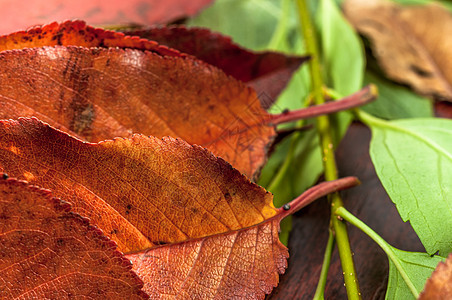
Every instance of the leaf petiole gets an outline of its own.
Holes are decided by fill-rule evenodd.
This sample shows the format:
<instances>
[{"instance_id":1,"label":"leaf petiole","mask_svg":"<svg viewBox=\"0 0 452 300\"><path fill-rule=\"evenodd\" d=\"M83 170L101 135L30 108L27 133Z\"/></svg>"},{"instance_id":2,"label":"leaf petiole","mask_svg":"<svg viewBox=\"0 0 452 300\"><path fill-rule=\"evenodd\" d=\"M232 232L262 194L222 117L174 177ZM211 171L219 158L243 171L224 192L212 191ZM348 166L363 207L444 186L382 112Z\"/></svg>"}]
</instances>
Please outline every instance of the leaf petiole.
<instances>
[{"instance_id":1,"label":"leaf petiole","mask_svg":"<svg viewBox=\"0 0 452 300\"><path fill-rule=\"evenodd\" d=\"M377 89L375 85L370 84L359 91L340 100L324 103L309 107L284 113L273 115L272 114L268 123L271 124L276 125L297 120L316 117L340 111L346 110L360 106L368 103L376 99L377 93Z\"/></svg>"},{"instance_id":2,"label":"leaf petiole","mask_svg":"<svg viewBox=\"0 0 452 300\"><path fill-rule=\"evenodd\" d=\"M293 200L289 203L278 209L279 211L277 215L278 218L282 219L289 215L291 215L314 201L322 197L332 193L359 185L360 181L354 176L346 177L330 181L323 182L312 187L307 190L302 194Z\"/></svg>"},{"instance_id":3,"label":"leaf petiole","mask_svg":"<svg viewBox=\"0 0 452 300\"><path fill-rule=\"evenodd\" d=\"M381 127L391 127L389 121L387 121L383 119L378 118L367 113L362 110L358 109L356 109L355 112L359 120L366 124L370 127L373 125Z\"/></svg>"},{"instance_id":4,"label":"leaf petiole","mask_svg":"<svg viewBox=\"0 0 452 300\"><path fill-rule=\"evenodd\" d=\"M406 272L403 267L400 261L394 252L392 246L390 245L374 231L363 222L356 217L343 207L340 207L334 211L335 215L340 216L351 224L358 228L365 233L377 243L387 255L394 265L404 280L406 284L415 298L418 298L419 294L416 288Z\"/></svg>"}]
</instances>

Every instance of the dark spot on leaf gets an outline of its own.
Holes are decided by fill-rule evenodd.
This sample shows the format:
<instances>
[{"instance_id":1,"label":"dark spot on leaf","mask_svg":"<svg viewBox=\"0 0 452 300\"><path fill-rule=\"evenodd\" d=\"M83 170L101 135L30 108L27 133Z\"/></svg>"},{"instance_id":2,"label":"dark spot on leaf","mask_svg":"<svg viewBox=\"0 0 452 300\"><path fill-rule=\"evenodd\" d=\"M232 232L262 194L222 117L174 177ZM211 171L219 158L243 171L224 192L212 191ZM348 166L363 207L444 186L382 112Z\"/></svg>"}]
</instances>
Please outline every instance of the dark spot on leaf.
<instances>
[{"instance_id":1,"label":"dark spot on leaf","mask_svg":"<svg viewBox=\"0 0 452 300\"><path fill-rule=\"evenodd\" d=\"M117 234L118 230L117 229L113 229L110 233L111 235L116 234Z\"/></svg>"},{"instance_id":2,"label":"dark spot on leaf","mask_svg":"<svg viewBox=\"0 0 452 300\"><path fill-rule=\"evenodd\" d=\"M288 210L290 209L290 204L285 204L283 207L283 209L287 211Z\"/></svg>"},{"instance_id":3,"label":"dark spot on leaf","mask_svg":"<svg viewBox=\"0 0 452 300\"><path fill-rule=\"evenodd\" d=\"M128 214L129 214L131 209L132 209L132 205L130 204L129 203L126 207L126 209L127 209L125 213Z\"/></svg>"},{"instance_id":4,"label":"dark spot on leaf","mask_svg":"<svg viewBox=\"0 0 452 300\"><path fill-rule=\"evenodd\" d=\"M225 201L226 200L229 204L232 200L232 196L231 198L230 192L229 194L228 192L224 194Z\"/></svg>"},{"instance_id":5,"label":"dark spot on leaf","mask_svg":"<svg viewBox=\"0 0 452 300\"><path fill-rule=\"evenodd\" d=\"M8 180L9 176L7 173L3 173L2 178L6 180L7 178Z\"/></svg>"},{"instance_id":6,"label":"dark spot on leaf","mask_svg":"<svg viewBox=\"0 0 452 300\"><path fill-rule=\"evenodd\" d=\"M421 77L424 77L429 78L427 77L432 77L432 73L422 69L419 67L411 64L410 69L413 71L418 75Z\"/></svg>"},{"instance_id":7,"label":"dark spot on leaf","mask_svg":"<svg viewBox=\"0 0 452 300\"><path fill-rule=\"evenodd\" d=\"M162 241L154 241L153 243L156 245L164 245L168 244L168 242Z\"/></svg>"},{"instance_id":8,"label":"dark spot on leaf","mask_svg":"<svg viewBox=\"0 0 452 300\"><path fill-rule=\"evenodd\" d=\"M56 244L59 246L63 246L64 244L64 239L60 238L56 240Z\"/></svg>"}]
</instances>

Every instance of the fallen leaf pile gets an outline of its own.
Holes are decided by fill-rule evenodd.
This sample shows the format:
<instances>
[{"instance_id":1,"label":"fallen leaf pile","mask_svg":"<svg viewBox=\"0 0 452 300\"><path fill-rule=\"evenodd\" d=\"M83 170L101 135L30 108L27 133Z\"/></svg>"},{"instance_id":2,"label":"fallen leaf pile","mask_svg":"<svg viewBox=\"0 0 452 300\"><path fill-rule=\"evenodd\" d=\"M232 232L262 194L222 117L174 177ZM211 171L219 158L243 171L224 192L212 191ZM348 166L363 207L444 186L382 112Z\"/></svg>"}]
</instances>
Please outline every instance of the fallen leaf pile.
<instances>
[{"instance_id":1,"label":"fallen leaf pile","mask_svg":"<svg viewBox=\"0 0 452 300\"><path fill-rule=\"evenodd\" d=\"M183 141L170 138L161 139L137 135L129 139L119 139L92 144L83 142L51 127L36 119L21 118L17 121L0 121L0 170L20 179L25 179L31 183L50 188L57 197L63 197L73 205L73 211L87 217L107 235L118 244L118 248L133 262L133 268L145 283L144 290L152 297L186 295L197 295L201 298L228 297L233 296L261 298L278 283L278 274L283 272L287 264L288 250L279 242L278 231L281 219L321 196L333 191L356 185L358 181L353 177L320 184L293 201L289 209L276 209L272 203L272 195L250 181L227 163L199 146L192 146ZM14 244L3 250L7 252L18 247Z\"/></svg>"},{"instance_id":2,"label":"fallen leaf pile","mask_svg":"<svg viewBox=\"0 0 452 300\"><path fill-rule=\"evenodd\" d=\"M4 270L0 280L0 297L16 297L27 294L39 297L80 297L88 294L121 299L146 296L153 298L246 298L261 299L274 288L287 265L288 250L278 239L279 221L324 194L357 185L356 177L316 185L284 208L274 208L271 194L252 182L265 162L268 149L276 134L275 125L345 109L366 103L375 97L374 87L368 87L342 100L302 110L272 116L263 109L254 89L241 80L253 85L265 81L271 95L279 93L294 70L305 58L288 57L275 53L251 53L232 44L230 40L208 31L180 29L158 29L145 31L160 42L172 35L182 42L184 37L195 42L187 44L174 42L164 46L155 41L88 26L82 21L51 24L0 37L0 107L0 171L10 176L50 190L54 196L70 203L72 208L43 191L12 179L1 181L0 213L2 222L0 258ZM133 264L133 269L143 282L143 291L127 260L116 250L110 238ZM218 49L228 58L223 60L215 54ZM210 44L214 50L198 53ZM27 268L29 276L25 279L21 272Z\"/></svg>"},{"instance_id":3,"label":"fallen leaf pile","mask_svg":"<svg viewBox=\"0 0 452 300\"><path fill-rule=\"evenodd\" d=\"M221 70L196 59L151 41L86 26L83 22L67 22L60 25L56 23L0 38L0 44L3 50L18 49L14 51L0 51L0 82L9 82L0 86L0 118L11 118L35 116L44 121L79 138L92 142L96 142L117 137L130 137L134 132L161 137L168 136L180 137L191 144L201 145L226 160L249 177L255 178L266 160L267 152L276 134L273 124L286 120L284 115L270 115L262 108L255 91L242 83L224 74ZM321 107L303 110L297 118L314 116L363 104L374 96L372 89L366 89L352 97L350 105L345 101L334 102ZM264 57L273 55L269 52Z\"/></svg>"}]
</instances>

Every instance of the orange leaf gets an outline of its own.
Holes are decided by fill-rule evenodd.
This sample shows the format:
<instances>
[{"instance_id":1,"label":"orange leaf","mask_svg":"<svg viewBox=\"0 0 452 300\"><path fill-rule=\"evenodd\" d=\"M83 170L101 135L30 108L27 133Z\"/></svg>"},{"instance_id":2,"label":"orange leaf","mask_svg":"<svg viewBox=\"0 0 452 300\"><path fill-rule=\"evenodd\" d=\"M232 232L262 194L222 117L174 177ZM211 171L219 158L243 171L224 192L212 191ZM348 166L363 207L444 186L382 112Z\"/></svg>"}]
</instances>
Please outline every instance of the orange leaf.
<instances>
[{"instance_id":1,"label":"orange leaf","mask_svg":"<svg viewBox=\"0 0 452 300\"><path fill-rule=\"evenodd\" d=\"M8 33L22 28L26 28L30 26L51 22L55 20L82 19L87 21L92 24L120 24L131 23L147 25L156 24L163 24L184 17L194 15L213 0L194 0L190 1L180 0L168 0L164 1L156 0L130 0L126 1L114 0L99 0L95 1L87 0L72 1L56 0L1 0L0 18L2 19L2 25L0 34Z\"/></svg>"},{"instance_id":2,"label":"orange leaf","mask_svg":"<svg viewBox=\"0 0 452 300\"><path fill-rule=\"evenodd\" d=\"M423 291L420 295L419 300L452 299L452 255L451 253L445 262L440 262L435 270L427 281Z\"/></svg>"},{"instance_id":3,"label":"orange leaf","mask_svg":"<svg viewBox=\"0 0 452 300\"><path fill-rule=\"evenodd\" d=\"M71 202L76 212L88 217L109 236L118 243L121 250L128 253L134 264L134 268L146 283L145 292L171 295L175 291L203 298L212 296L210 292L219 293L218 297L245 295L260 298L277 284L279 275L286 266L287 250L279 241L277 235L280 220L310 202L332 191L356 185L356 178L351 178L325 183L313 188L292 202L290 207L276 209L272 203L272 195L250 181L227 163L199 146L192 146L183 141L170 138L161 139L136 135L129 139L117 139L96 144L84 143L37 120L21 118L17 121L0 121L0 170L52 189L55 194ZM243 277L253 277L246 281L236 282Z\"/></svg>"},{"instance_id":4,"label":"orange leaf","mask_svg":"<svg viewBox=\"0 0 452 300\"><path fill-rule=\"evenodd\" d=\"M84 143L50 127L35 119L19 119L19 121L0 121L1 170L12 176L52 190L56 196L73 203L73 211L89 218L109 236L119 244L119 249L124 252L137 251L157 246L163 243L175 243L250 226L276 214L270 193L252 183L223 160L215 157L209 152L198 146L192 146L183 141L170 138L159 139L136 134L130 139L117 139L96 144Z\"/></svg>"},{"instance_id":5,"label":"orange leaf","mask_svg":"<svg viewBox=\"0 0 452 300\"><path fill-rule=\"evenodd\" d=\"M124 50L113 48L107 49L57 46L0 52L0 118L11 118L35 116L48 123L77 137L88 141L95 142L120 136L129 138L134 131L147 135L180 137L192 144L202 145L226 160L249 177L255 177L266 159L267 150L275 135L273 124L301 117L314 116L311 112L324 113L338 110L335 105L344 107L346 101L338 101L326 106L315 107L293 114L271 115L262 109L254 91L216 68L191 58L161 56L154 53L128 49ZM350 98L353 105L360 105L373 98L372 89L367 89Z\"/></svg>"},{"instance_id":6,"label":"orange leaf","mask_svg":"<svg viewBox=\"0 0 452 300\"><path fill-rule=\"evenodd\" d=\"M49 191L30 186L25 183L10 179L6 180L0 179L0 216L1 220L0 233L0 299L45 299L90 298L147 299L147 295L141 290L142 282L131 269L131 264L116 249L116 244L104 236L101 231L89 225L88 220L69 212L70 205L52 197Z\"/></svg>"},{"instance_id":7,"label":"orange leaf","mask_svg":"<svg viewBox=\"0 0 452 300\"><path fill-rule=\"evenodd\" d=\"M221 69L227 74L247 83L257 90L258 94L265 93L266 97L261 99L265 108L269 107L287 83L292 74L307 57L289 57L279 53L270 52L254 53L233 44L230 38L210 31L206 29L177 27L159 27L146 30L132 31L125 34L88 26L85 22L76 20L59 23L55 22L47 25L35 27L26 31L17 32L0 37L0 51L36 47L61 45L65 46L102 47L111 47L128 48L152 51L161 55L170 56L186 56L185 52Z\"/></svg>"}]
</instances>

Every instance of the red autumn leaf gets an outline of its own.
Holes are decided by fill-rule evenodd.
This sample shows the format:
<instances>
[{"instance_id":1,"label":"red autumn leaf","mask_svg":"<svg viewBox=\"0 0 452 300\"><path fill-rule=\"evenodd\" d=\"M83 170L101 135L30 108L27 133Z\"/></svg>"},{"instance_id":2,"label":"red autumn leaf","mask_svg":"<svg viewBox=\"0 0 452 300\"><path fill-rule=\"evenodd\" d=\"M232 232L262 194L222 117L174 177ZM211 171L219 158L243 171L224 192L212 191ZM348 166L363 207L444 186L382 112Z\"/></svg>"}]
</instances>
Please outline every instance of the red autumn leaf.
<instances>
[{"instance_id":1,"label":"red autumn leaf","mask_svg":"<svg viewBox=\"0 0 452 300\"><path fill-rule=\"evenodd\" d=\"M232 42L231 38L222 35L203 28L186 28L183 26L172 26L168 27L152 27L145 30L127 31L126 35L136 36L155 41L161 44L192 55L204 61L221 69L227 74L247 83L255 89L258 95L265 93L268 99L274 101L290 79L293 73L308 57L287 56L276 52L267 52L255 53L242 48ZM264 108L268 108L272 103L262 103Z\"/></svg>"},{"instance_id":2,"label":"red autumn leaf","mask_svg":"<svg viewBox=\"0 0 452 300\"><path fill-rule=\"evenodd\" d=\"M288 210L275 208L272 203L272 195L250 181L227 163L199 146L192 146L182 141L169 138L160 139L136 135L130 139L117 139L96 144L84 143L35 119L0 121L0 170L51 189L55 194L72 203L74 211L88 217L109 236L119 244L120 250L129 253L128 257L134 261L134 268L146 283L145 290L151 294L171 295L175 292L203 298L212 297L211 291L221 298L247 295L260 299L278 283L278 275L286 268L287 249L278 241L277 234L280 220L315 199L332 191L356 185L356 178L348 178L334 182L328 182L313 188L294 201ZM247 281L236 282L245 276L252 276Z\"/></svg>"},{"instance_id":3,"label":"red autumn leaf","mask_svg":"<svg viewBox=\"0 0 452 300\"><path fill-rule=\"evenodd\" d=\"M427 281L423 291L419 296L419 300L431 300L452 299L452 255L451 253L445 262L440 262L431 276Z\"/></svg>"},{"instance_id":4,"label":"red autumn leaf","mask_svg":"<svg viewBox=\"0 0 452 300\"><path fill-rule=\"evenodd\" d=\"M90 298L145 299L149 297L141 290L143 285L141 281L131 269L131 265L116 248L116 244L104 236L100 230L90 225L88 220L70 212L70 205L52 197L49 191L40 189L12 179L0 180L0 214L1 218L0 235L0 299L49 299Z\"/></svg>"},{"instance_id":5,"label":"red autumn leaf","mask_svg":"<svg viewBox=\"0 0 452 300\"><path fill-rule=\"evenodd\" d=\"M221 70L189 57L171 57L136 50L111 48L107 49L57 46L0 52L0 118L10 118L35 116L52 125L84 140L95 142L120 136L128 137L135 132L147 135L180 137L192 144L202 145L226 160L249 177L255 177L266 159L267 149L275 135L274 124L305 117L309 117L362 104L374 97L375 91L367 88L346 100L283 115L269 115L261 106L254 91L240 82L224 74Z\"/></svg>"},{"instance_id":6,"label":"red autumn leaf","mask_svg":"<svg viewBox=\"0 0 452 300\"><path fill-rule=\"evenodd\" d=\"M158 24L163 24L174 20L180 18L193 15L212 2L212 0L194 0L190 1L178 0L168 0L164 1L154 0L139 0L119 1L103 0L93 1L85 0L75 1L53 0L35 0L31 1L23 0L0 0L0 16L2 23L0 34L4 34L32 26L51 22L56 20L79 19L85 20L92 24L100 25L104 24L124 24L131 23L147 25Z\"/></svg>"}]
</instances>

